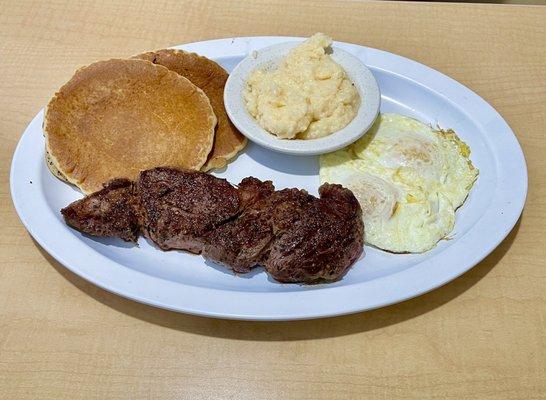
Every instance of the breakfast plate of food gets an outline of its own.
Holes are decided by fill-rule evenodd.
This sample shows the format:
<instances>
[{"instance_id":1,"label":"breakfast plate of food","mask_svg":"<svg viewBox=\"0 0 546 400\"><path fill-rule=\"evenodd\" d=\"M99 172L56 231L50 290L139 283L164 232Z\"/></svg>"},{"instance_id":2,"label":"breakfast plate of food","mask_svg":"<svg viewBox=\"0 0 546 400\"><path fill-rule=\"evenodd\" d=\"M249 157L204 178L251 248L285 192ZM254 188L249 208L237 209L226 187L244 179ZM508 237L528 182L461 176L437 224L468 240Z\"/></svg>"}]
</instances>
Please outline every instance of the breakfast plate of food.
<instances>
[{"instance_id":1,"label":"breakfast plate of food","mask_svg":"<svg viewBox=\"0 0 546 400\"><path fill-rule=\"evenodd\" d=\"M333 41L320 32L309 38L279 37L244 37L203 41L140 54L130 58L102 60L78 69L28 125L13 156L10 178L12 199L23 224L36 241L62 265L94 284L129 299L175 311L220 318L256 320L295 320L341 315L385 306L426 293L462 275L493 251L513 228L522 212L527 192L527 170L521 147L507 123L487 102L466 87L435 70L404 57L359 45Z\"/></svg>"}]
</instances>

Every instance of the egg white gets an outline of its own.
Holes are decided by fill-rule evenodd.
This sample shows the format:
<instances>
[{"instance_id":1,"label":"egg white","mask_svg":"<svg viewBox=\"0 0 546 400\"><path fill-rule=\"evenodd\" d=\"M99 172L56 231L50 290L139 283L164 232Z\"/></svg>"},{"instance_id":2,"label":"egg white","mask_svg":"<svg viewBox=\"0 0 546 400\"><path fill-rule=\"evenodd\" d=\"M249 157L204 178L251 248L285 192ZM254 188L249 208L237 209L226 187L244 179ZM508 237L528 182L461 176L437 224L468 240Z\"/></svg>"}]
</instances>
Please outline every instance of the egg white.
<instances>
[{"instance_id":1,"label":"egg white","mask_svg":"<svg viewBox=\"0 0 546 400\"><path fill-rule=\"evenodd\" d=\"M434 247L438 241L448 236L454 227L455 211L465 200L478 174L469 159L470 150L453 131L436 130L416 120L398 114L381 114L369 133L348 148L320 157L320 182L339 183L352 190L362 206L366 243L393 252L424 252Z\"/></svg>"}]
</instances>

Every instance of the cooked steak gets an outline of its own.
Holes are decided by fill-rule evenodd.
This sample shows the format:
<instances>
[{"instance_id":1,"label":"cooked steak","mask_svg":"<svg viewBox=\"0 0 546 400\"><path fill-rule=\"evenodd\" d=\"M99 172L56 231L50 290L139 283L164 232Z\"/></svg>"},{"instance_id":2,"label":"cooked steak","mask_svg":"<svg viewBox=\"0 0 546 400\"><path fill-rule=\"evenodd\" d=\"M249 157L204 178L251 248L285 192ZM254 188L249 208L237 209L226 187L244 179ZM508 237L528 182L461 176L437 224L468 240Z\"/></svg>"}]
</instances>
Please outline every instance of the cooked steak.
<instances>
[{"instance_id":1,"label":"cooked steak","mask_svg":"<svg viewBox=\"0 0 546 400\"><path fill-rule=\"evenodd\" d=\"M263 182L255 178L246 178L235 188L225 180L197 171L185 171L163 167L143 171L135 184L123 178L110 182L102 190L73 203L61 211L69 225L83 232L98 236L117 236L129 241L136 241L140 231L163 250L180 249L202 254L206 258L223 264L237 272L244 273L258 265L263 266L276 279L283 282L302 282L309 283L339 279L363 252L363 227L360 207L352 192L337 185L324 184L319 190L320 200L299 189L287 189L276 191L270 181Z\"/></svg>"},{"instance_id":2,"label":"cooked steak","mask_svg":"<svg viewBox=\"0 0 546 400\"><path fill-rule=\"evenodd\" d=\"M249 272L251 268L257 265L261 259L263 252L267 250L273 236L268 209L264 209L268 203L270 196L275 193L271 181L263 182L251 177L243 179L239 186L244 212L236 218L220 226L208 235L203 252L204 257L213 261L223 264L236 272L243 273Z\"/></svg>"},{"instance_id":3,"label":"cooked steak","mask_svg":"<svg viewBox=\"0 0 546 400\"><path fill-rule=\"evenodd\" d=\"M133 192L133 182L127 179L116 179L105 184L104 188L80 200L74 202L60 211L68 225L80 231L94 236L111 237L119 237L126 241L132 242L136 242L139 234L139 224L135 207Z\"/></svg>"},{"instance_id":4,"label":"cooked steak","mask_svg":"<svg viewBox=\"0 0 546 400\"><path fill-rule=\"evenodd\" d=\"M274 187L271 181L267 181L263 182L256 178L252 177L247 177L240 182L238 186L241 203L243 208L245 208L253 204L258 201L263 199L271 195L274 191Z\"/></svg>"},{"instance_id":5,"label":"cooked steak","mask_svg":"<svg viewBox=\"0 0 546 400\"><path fill-rule=\"evenodd\" d=\"M290 223L288 216L291 214L296 215L299 211L312 197L302 190L294 189L286 189L281 191L273 192L248 205L243 213L236 219L215 230L210 234L202 256L225 265L237 272L247 272L256 265L263 265L268 256L271 245L279 233L280 224L274 225L274 218L281 213L286 219L286 224Z\"/></svg>"},{"instance_id":6,"label":"cooked steak","mask_svg":"<svg viewBox=\"0 0 546 400\"><path fill-rule=\"evenodd\" d=\"M360 206L352 192L338 185L325 184L319 189L320 199L313 198L302 207L277 207L273 221L273 229L277 232L276 239L272 244L269 256L265 262L265 268L272 277L281 282L309 282L330 281L339 279L360 256L363 249L363 228Z\"/></svg>"},{"instance_id":7,"label":"cooked steak","mask_svg":"<svg viewBox=\"0 0 546 400\"><path fill-rule=\"evenodd\" d=\"M238 191L224 179L220 179L208 174L195 171L183 171L175 169L162 167L141 172L140 176L135 186L135 195L140 199L140 223L143 234L164 250L175 249L186 250L195 253L200 253L204 244L204 238L206 234L228 220L236 216L240 208L240 203Z\"/></svg>"}]
</instances>

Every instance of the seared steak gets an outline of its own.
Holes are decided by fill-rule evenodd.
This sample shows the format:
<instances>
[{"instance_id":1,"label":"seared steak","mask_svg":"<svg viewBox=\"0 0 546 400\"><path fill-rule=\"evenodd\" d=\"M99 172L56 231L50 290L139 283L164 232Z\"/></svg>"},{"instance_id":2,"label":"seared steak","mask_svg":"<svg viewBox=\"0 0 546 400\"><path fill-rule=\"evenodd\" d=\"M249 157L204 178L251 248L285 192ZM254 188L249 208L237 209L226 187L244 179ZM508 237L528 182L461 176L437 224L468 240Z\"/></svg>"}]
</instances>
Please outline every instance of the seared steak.
<instances>
[{"instance_id":1,"label":"seared steak","mask_svg":"<svg viewBox=\"0 0 546 400\"><path fill-rule=\"evenodd\" d=\"M242 203L244 207L244 212L236 218L220 226L208 235L203 252L204 257L227 266L236 272L243 273L249 272L251 268L257 265L261 259L262 253L267 250L273 235L270 220L270 216L267 210L262 210L272 194L274 194L274 187L270 181L262 182L255 178L245 178L239 185Z\"/></svg>"},{"instance_id":2,"label":"seared steak","mask_svg":"<svg viewBox=\"0 0 546 400\"><path fill-rule=\"evenodd\" d=\"M140 199L140 223L143 234L164 250L175 249L185 250L195 253L201 253L206 234L239 213L240 202L237 190L224 179L220 179L208 174L195 171L182 171L170 168L155 168L141 173L135 187L135 195Z\"/></svg>"},{"instance_id":3,"label":"seared steak","mask_svg":"<svg viewBox=\"0 0 546 400\"><path fill-rule=\"evenodd\" d=\"M312 197L310 201L303 206L297 207L278 207L274 215L273 228L277 233L276 239L272 244L269 256L265 262L265 268L272 277L281 282L310 282L329 281L339 279L360 256L363 248L363 228L360 206L352 192L338 185L325 184L319 189L320 199Z\"/></svg>"},{"instance_id":4,"label":"seared steak","mask_svg":"<svg viewBox=\"0 0 546 400\"><path fill-rule=\"evenodd\" d=\"M136 241L139 231L164 250L180 249L202 254L206 258L223 264L237 272L244 273L261 264L276 279L283 282L302 282L309 283L339 279L363 252L363 227L360 207L352 192L337 185L324 184L319 190L320 200L299 189L287 189L276 191L270 181L263 182L255 178L246 178L235 188L225 180L197 171L183 171L170 168L156 168L142 172L136 184L124 179L115 180L105 185L104 189L73 203L61 211L69 225L83 232L97 236L116 236L129 241Z\"/></svg>"},{"instance_id":5,"label":"seared steak","mask_svg":"<svg viewBox=\"0 0 546 400\"><path fill-rule=\"evenodd\" d=\"M62 209L61 212L67 224L72 227L80 231L94 236L111 237L119 237L125 241L136 242L139 234L139 224L136 211L134 204L133 187L133 182L127 179L116 179L104 185L103 189L72 203L67 207Z\"/></svg>"},{"instance_id":6,"label":"seared steak","mask_svg":"<svg viewBox=\"0 0 546 400\"><path fill-rule=\"evenodd\" d=\"M238 186L241 203L243 208L245 208L253 204L258 201L268 197L274 192L274 187L271 181L267 181L263 182L256 178L252 177L247 177L240 182Z\"/></svg>"}]
</instances>

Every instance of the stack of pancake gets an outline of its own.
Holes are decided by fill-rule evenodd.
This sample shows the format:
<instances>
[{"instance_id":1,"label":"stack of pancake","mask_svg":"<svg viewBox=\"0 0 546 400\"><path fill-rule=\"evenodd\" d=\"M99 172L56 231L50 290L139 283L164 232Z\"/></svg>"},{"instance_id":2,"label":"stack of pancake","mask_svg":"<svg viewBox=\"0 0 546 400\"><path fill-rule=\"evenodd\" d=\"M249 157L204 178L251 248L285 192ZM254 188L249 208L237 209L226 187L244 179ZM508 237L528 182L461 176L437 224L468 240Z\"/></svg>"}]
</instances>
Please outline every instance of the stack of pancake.
<instances>
[{"instance_id":1,"label":"stack of pancake","mask_svg":"<svg viewBox=\"0 0 546 400\"><path fill-rule=\"evenodd\" d=\"M97 62L76 71L75 75L52 98L45 111L44 132L46 139L46 162L51 172L58 177L77 186L86 194L100 189L105 182L120 177L135 179L141 170L162 166L206 171L224 167L246 144L246 140L230 121L224 108L223 93L228 74L223 68L213 61L195 54L177 50L160 50L139 55L129 59L115 59Z\"/></svg>"}]
</instances>

